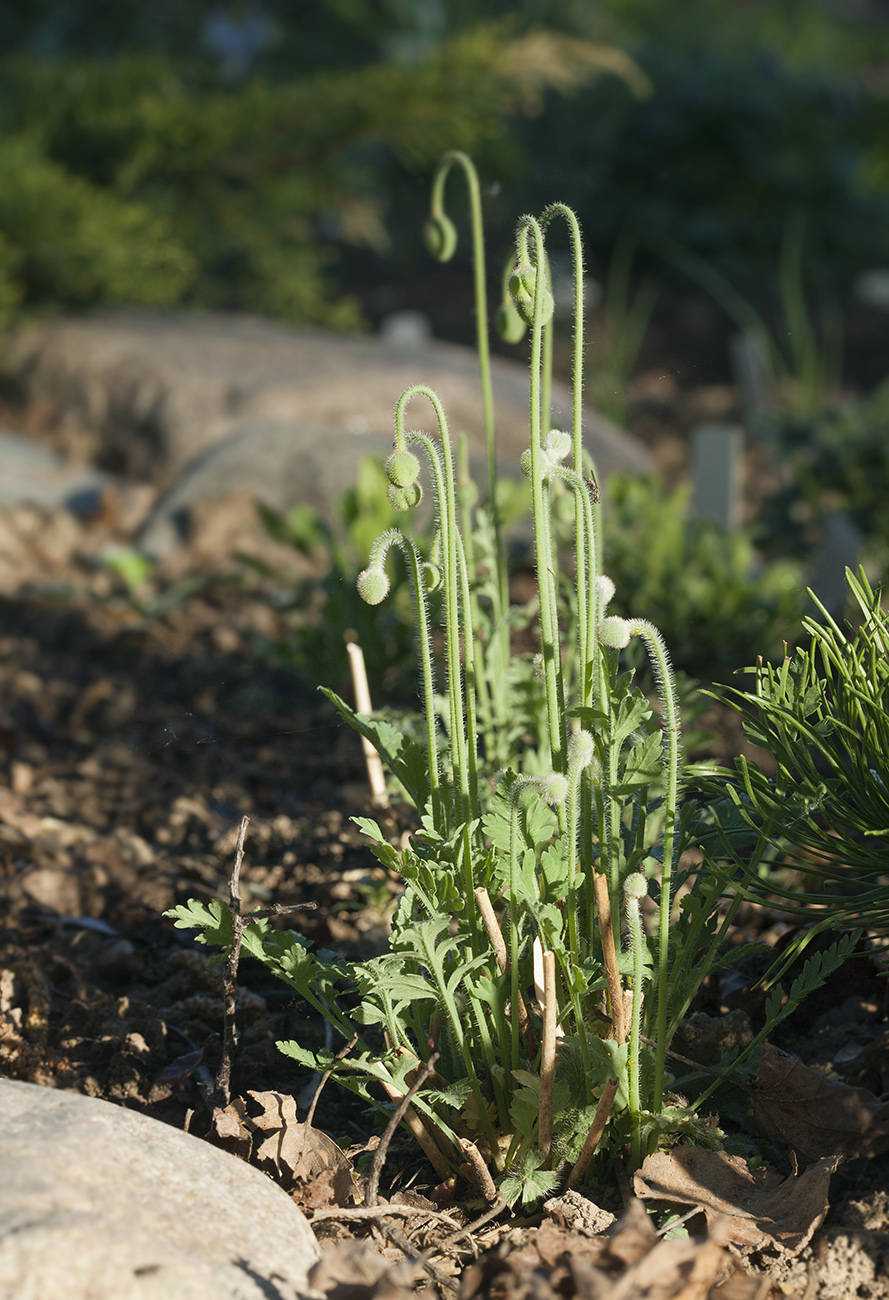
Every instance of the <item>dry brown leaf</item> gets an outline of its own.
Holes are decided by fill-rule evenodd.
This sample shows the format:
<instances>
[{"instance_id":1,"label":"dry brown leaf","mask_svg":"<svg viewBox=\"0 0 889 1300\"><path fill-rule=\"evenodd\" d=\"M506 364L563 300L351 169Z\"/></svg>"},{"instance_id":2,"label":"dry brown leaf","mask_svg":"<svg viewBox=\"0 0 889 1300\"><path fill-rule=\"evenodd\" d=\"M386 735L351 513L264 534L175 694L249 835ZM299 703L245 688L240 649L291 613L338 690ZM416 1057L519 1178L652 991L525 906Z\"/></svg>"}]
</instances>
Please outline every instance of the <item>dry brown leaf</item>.
<instances>
[{"instance_id":1,"label":"dry brown leaf","mask_svg":"<svg viewBox=\"0 0 889 1300\"><path fill-rule=\"evenodd\" d=\"M296 1182L306 1183L323 1175L329 1175L330 1198L327 1203L346 1206L358 1199L357 1188L350 1161L343 1151L323 1132L297 1120L296 1099L288 1094L252 1091L247 1094L262 1108L262 1114L250 1120L258 1137L254 1143L252 1162L273 1175L278 1182L289 1191ZM266 1135L261 1144L257 1139L262 1134Z\"/></svg>"},{"instance_id":2,"label":"dry brown leaf","mask_svg":"<svg viewBox=\"0 0 889 1300\"><path fill-rule=\"evenodd\" d=\"M225 1108L216 1108L212 1114L210 1131L207 1136L210 1142L246 1161L250 1161L253 1145L253 1135L247 1115L246 1104L242 1098L236 1098Z\"/></svg>"},{"instance_id":3,"label":"dry brown leaf","mask_svg":"<svg viewBox=\"0 0 889 1300\"><path fill-rule=\"evenodd\" d=\"M359 1199L352 1164L346 1155L326 1134L297 1120L296 1100L286 1093L250 1091L248 1095L259 1109L259 1115L251 1115L244 1099L235 1099L225 1109L217 1108L213 1113L209 1140L269 1173L289 1193L298 1188L301 1193L311 1184L311 1195L306 1203L315 1208L333 1205L346 1207Z\"/></svg>"},{"instance_id":4,"label":"dry brown leaf","mask_svg":"<svg viewBox=\"0 0 889 1300\"><path fill-rule=\"evenodd\" d=\"M706 1216L712 1231L718 1220L726 1220L719 1228L732 1243L759 1248L775 1246L794 1257L803 1249L827 1213L830 1176L840 1164L838 1157L823 1158L799 1176L783 1179L773 1170L749 1170L743 1158L695 1147L677 1147L668 1153L656 1153L646 1158L634 1179L634 1189L638 1197L699 1206Z\"/></svg>"},{"instance_id":5,"label":"dry brown leaf","mask_svg":"<svg viewBox=\"0 0 889 1300\"><path fill-rule=\"evenodd\" d=\"M870 1158L889 1152L889 1105L865 1089L851 1086L829 1078L804 1065L793 1057L767 1043L763 1047L754 1100L754 1115L758 1127L767 1138L786 1141L805 1164L833 1154L844 1160Z\"/></svg>"},{"instance_id":6,"label":"dry brown leaf","mask_svg":"<svg viewBox=\"0 0 889 1300\"><path fill-rule=\"evenodd\" d=\"M659 1238L640 1200L632 1201L610 1236L589 1237L563 1228L550 1220L537 1229L518 1232L466 1268L461 1282L461 1300L482 1300L486 1297L511 1300L646 1300L767 1300L760 1277L747 1273L725 1247L730 1235L726 1227L717 1223L712 1234L705 1240Z\"/></svg>"}]
</instances>

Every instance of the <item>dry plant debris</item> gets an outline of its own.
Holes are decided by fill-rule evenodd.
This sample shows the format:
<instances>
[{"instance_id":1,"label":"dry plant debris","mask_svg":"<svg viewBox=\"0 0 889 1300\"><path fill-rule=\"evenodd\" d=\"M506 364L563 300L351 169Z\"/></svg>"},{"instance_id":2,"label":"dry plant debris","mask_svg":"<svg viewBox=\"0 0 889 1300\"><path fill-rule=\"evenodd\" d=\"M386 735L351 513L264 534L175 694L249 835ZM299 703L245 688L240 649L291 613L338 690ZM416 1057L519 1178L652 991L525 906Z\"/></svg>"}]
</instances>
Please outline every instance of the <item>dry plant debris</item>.
<instances>
[{"instance_id":1,"label":"dry plant debris","mask_svg":"<svg viewBox=\"0 0 889 1300\"><path fill-rule=\"evenodd\" d=\"M223 1109L214 1110L210 1139L215 1144L234 1153L268 1173L306 1209L332 1205L347 1206L358 1200L357 1187L349 1159L331 1138L319 1130L298 1120L295 1097L271 1091L265 1092L249 1091L255 1113L251 1116L245 1099L237 1098Z\"/></svg>"},{"instance_id":2,"label":"dry plant debris","mask_svg":"<svg viewBox=\"0 0 889 1300\"><path fill-rule=\"evenodd\" d=\"M746 1271L728 1247L729 1236L718 1222L705 1239L660 1239L640 1200L632 1200L610 1236L590 1237L546 1221L537 1229L516 1232L463 1271L461 1300L628 1300L768 1300L788 1295L761 1277Z\"/></svg>"},{"instance_id":3,"label":"dry plant debris","mask_svg":"<svg viewBox=\"0 0 889 1300\"><path fill-rule=\"evenodd\" d=\"M889 1102L881 1100L866 1089L845 1084L805 1065L790 1055L766 1043L763 1048L761 1064L756 1083L754 1113L757 1126L766 1137L786 1141L802 1162L807 1163L834 1155L845 1161L874 1158L889 1152Z\"/></svg>"},{"instance_id":4,"label":"dry plant debris","mask_svg":"<svg viewBox=\"0 0 889 1300\"><path fill-rule=\"evenodd\" d=\"M670 1152L659 1152L647 1157L634 1179L634 1189L638 1197L700 1207L712 1231L719 1222L723 1241L754 1248L776 1248L794 1257L804 1248L827 1214L830 1177L840 1163L838 1156L823 1158L800 1175L783 1178L774 1169L750 1170L742 1158L720 1151L678 1146Z\"/></svg>"}]
</instances>

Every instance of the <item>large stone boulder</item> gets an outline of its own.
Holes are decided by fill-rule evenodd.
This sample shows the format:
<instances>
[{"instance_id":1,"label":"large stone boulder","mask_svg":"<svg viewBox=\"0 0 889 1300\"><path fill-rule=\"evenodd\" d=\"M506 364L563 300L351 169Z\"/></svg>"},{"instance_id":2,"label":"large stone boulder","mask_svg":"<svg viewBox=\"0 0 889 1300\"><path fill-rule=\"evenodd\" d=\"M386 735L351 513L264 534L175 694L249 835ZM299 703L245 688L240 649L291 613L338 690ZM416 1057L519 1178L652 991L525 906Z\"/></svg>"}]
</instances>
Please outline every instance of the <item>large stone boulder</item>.
<instances>
[{"instance_id":1,"label":"large stone boulder","mask_svg":"<svg viewBox=\"0 0 889 1300\"><path fill-rule=\"evenodd\" d=\"M314 1295L306 1275L321 1254L308 1222L286 1193L256 1168L186 1133L105 1101L0 1079L0 1170L0 1300L43 1300L55 1296L73 1300L293 1300Z\"/></svg>"},{"instance_id":2,"label":"large stone boulder","mask_svg":"<svg viewBox=\"0 0 889 1300\"><path fill-rule=\"evenodd\" d=\"M477 359L471 348L429 339L407 344L398 338L338 336L240 315L124 312L38 324L21 332L8 343L8 363L28 398L49 404L96 437L102 468L169 488L193 459L220 440L268 423L324 428L338 448L355 453L368 441L391 442L394 404L402 391L411 384L426 383L442 397L453 436L466 431L474 454L485 455ZM528 442L529 375L523 363L495 356L492 360L499 457L514 465ZM650 466L644 446L589 409L584 414L585 439L603 477L617 469L642 473ZM430 404L418 399L409 408L408 427L433 428ZM553 405L564 423L570 419L570 393L565 385L554 384Z\"/></svg>"}]
</instances>

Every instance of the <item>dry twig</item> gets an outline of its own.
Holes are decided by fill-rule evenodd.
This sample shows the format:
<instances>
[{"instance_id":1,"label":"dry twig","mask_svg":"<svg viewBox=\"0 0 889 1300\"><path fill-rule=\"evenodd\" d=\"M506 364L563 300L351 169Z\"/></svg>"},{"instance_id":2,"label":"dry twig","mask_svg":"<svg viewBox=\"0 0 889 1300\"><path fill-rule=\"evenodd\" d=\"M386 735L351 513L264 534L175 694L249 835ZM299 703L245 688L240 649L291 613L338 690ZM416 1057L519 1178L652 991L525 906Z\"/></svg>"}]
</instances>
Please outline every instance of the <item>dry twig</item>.
<instances>
[{"instance_id":1,"label":"dry twig","mask_svg":"<svg viewBox=\"0 0 889 1300\"><path fill-rule=\"evenodd\" d=\"M408 1111L412 1099L433 1072L439 1057L439 1053L434 1053L422 1065L408 1091L399 1102L384 1131L374 1155L365 1191L365 1206L372 1207L377 1204L379 1180L391 1140L398 1126Z\"/></svg>"},{"instance_id":2,"label":"dry twig","mask_svg":"<svg viewBox=\"0 0 889 1300\"><path fill-rule=\"evenodd\" d=\"M572 1190L579 1185L590 1163L605 1129L619 1084L619 1079L613 1078L606 1081L599 1101L594 1119L580 1154L570 1173L565 1190Z\"/></svg>"},{"instance_id":3,"label":"dry twig","mask_svg":"<svg viewBox=\"0 0 889 1300\"><path fill-rule=\"evenodd\" d=\"M249 818L245 815L241 820L229 885L229 909L232 926L232 936L224 974L224 1021L222 1055L215 1082L214 1104L221 1109L229 1104L232 1061L237 1043L236 1004L236 978L244 929L251 921L293 910L314 910L316 903L284 905L242 915L239 882Z\"/></svg>"}]
</instances>

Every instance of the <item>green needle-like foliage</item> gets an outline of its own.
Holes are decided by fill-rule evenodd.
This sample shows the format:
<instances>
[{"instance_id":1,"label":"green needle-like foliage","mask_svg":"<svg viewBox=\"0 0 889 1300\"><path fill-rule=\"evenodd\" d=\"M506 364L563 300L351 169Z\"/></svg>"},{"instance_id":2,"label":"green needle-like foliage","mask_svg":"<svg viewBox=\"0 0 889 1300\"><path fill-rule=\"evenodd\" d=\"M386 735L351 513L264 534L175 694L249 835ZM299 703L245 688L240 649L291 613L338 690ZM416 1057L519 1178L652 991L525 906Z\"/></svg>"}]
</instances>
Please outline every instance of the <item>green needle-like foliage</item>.
<instances>
[{"instance_id":1,"label":"green needle-like foliage","mask_svg":"<svg viewBox=\"0 0 889 1300\"><path fill-rule=\"evenodd\" d=\"M808 617L803 624L812 641L778 666L758 663L754 691L727 691L726 700L744 714L747 737L770 752L776 765L773 777L742 756L733 771L718 772L742 826L755 831L769 847L769 864L747 886L754 897L778 899L783 909L869 930L889 932L889 876L886 857L889 838L889 622L881 605L881 592L873 590L862 569L857 577L847 570L847 580L857 606L858 623L844 629L821 607L824 623ZM731 848L733 832L726 830L725 839Z\"/></svg>"}]
</instances>

